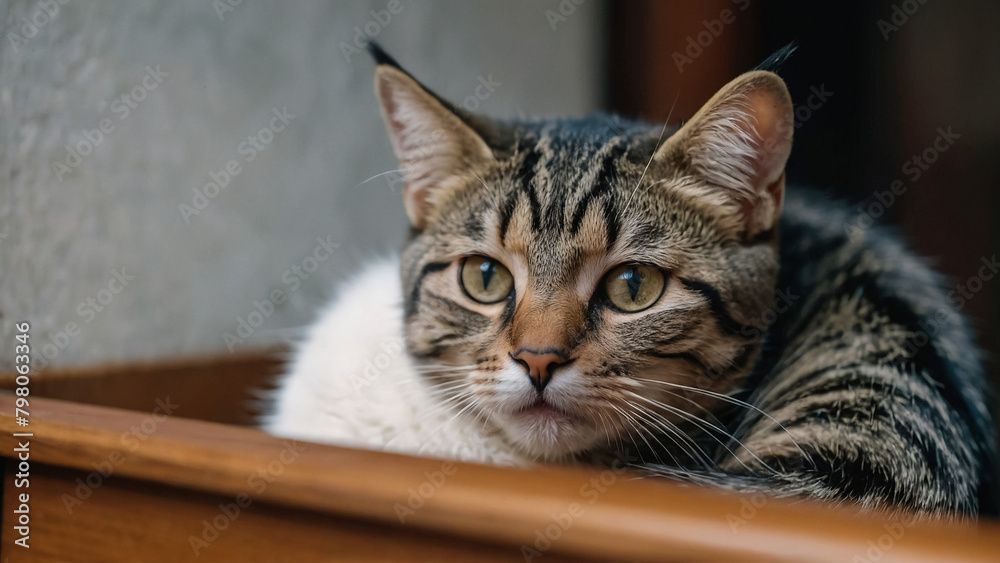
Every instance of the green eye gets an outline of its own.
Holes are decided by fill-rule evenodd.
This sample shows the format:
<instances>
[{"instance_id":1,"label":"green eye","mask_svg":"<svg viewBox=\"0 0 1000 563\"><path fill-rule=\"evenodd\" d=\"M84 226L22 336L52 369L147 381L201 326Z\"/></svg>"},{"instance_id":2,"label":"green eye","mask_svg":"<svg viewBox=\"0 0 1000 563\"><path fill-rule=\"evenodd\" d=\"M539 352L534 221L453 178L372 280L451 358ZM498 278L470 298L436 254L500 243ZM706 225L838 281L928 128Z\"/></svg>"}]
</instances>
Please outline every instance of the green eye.
<instances>
[{"instance_id":1,"label":"green eye","mask_svg":"<svg viewBox=\"0 0 1000 563\"><path fill-rule=\"evenodd\" d=\"M666 283L666 278L660 270L649 266L636 264L629 264L616 267L606 275L603 282L606 294L611 304L618 310L628 313L638 312L648 308L658 301L664 290Z\"/></svg>"},{"instance_id":2,"label":"green eye","mask_svg":"<svg viewBox=\"0 0 1000 563\"><path fill-rule=\"evenodd\" d=\"M486 304L496 303L507 297L513 289L513 277L509 270L499 262L490 258L482 256L472 256L463 261L460 273L460 282L465 293L475 301Z\"/></svg>"}]
</instances>

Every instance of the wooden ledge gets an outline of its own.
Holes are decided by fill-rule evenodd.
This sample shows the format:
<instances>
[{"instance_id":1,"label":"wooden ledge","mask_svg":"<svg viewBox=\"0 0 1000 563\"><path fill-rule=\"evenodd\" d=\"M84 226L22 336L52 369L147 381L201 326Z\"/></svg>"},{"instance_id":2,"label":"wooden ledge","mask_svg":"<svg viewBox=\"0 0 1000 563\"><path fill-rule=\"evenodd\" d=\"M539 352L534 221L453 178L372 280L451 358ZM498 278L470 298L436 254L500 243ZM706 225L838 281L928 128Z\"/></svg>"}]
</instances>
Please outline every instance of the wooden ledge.
<instances>
[{"instance_id":1,"label":"wooden ledge","mask_svg":"<svg viewBox=\"0 0 1000 563\"><path fill-rule=\"evenodd\" d=\"M547 553L625 561L665 560L688 561L868 561L872 546L879 547L879 561L995 562L1000 554L1000 526L990 521L968 526L890 521L809 503L794 503L720 493L661 480L633 479L625 472L546 467L530 471L457 463L284 440L253 429L186 419L163 413L173 407L164 403L159 411L142 413L47 399L31 398L30 431L30 462L89 471L105 461L115 466L109 481L122 477L235 498L242 494L263 502L328 514L396 529L402 527L509 547L514 556L525 547ZM11 456L17 441L11 434L26 430L16 425L13 394L0 393L0 455ZM59 498L36 498L34 503L57 503L64 512ZM548 545L538 534L558 537Z\"/></svg>"},{"instance_id":2,"label":"wooden ledge","mask_svg":"<svg viewBox=\"0 0 1000 563\"><path fill-rule=\"evenodd\" d=\"M212 356L67 368L53 368L31 373L31 396L40 397L147 412L154 408L155 399L168 397L181 405L180 416L230 424L252 425L259 410L259 392L272 389L277 375L281 373L287 354L286 348L271 348ZM16 387L17 372L0 373L0 390L13 391Z\"/></svg>"}]
</instances>

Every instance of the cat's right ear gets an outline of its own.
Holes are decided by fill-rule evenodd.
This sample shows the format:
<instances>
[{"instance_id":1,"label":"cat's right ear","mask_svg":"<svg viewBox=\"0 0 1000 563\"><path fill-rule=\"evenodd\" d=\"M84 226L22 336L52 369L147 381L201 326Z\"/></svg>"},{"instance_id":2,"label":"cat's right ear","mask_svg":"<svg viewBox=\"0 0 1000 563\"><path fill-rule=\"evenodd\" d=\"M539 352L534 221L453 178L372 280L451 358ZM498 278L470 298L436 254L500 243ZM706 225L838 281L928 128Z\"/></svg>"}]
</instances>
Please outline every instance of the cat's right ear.
<instances>
[{"instance_id":1,"label":"cat's right ear","mask_svg":"<svg viewBox=\"0 0 1000 563\"><path fill-rule=\"evenodd\" d=\"M375 88L384 121L395 153L400 163L405 182L404 204L413 227L421 229L433 220L434 210L446 199L465 184L469 172L491 161L494 155L484 140L445 102L429 91L407 73L390 57L375 44L370 44L369 49L376 61Z\"/></svg>"},{"instance_id":2,"label":"cat's right ear","mask_svg":"<svg viewBox=\"0 0 1000 563\"><path fill-rule=\"evenodd\" d=\"M781 210L785 181L784 169L791 150L794 119L792 102L784 81L772 71L754 70L738 77L725 86L656 151L655 157L670 162L688 174L703 180L713 198L728 207L739 210L741 229L745 237L752 238L775 227Z\"/></svg>"}]
</instances>

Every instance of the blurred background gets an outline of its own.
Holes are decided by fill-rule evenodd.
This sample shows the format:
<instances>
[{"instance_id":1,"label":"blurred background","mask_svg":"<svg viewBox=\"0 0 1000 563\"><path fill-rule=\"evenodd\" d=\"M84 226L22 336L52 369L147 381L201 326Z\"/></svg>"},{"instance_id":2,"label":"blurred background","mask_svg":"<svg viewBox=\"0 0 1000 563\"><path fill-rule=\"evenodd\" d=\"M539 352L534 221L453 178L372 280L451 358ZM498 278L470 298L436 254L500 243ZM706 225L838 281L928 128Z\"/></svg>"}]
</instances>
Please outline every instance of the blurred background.
<instances>
[{"instance_id":1,"label":"blurred background","mask_svg":"<svg viewBox=\"0 0 1000 563\"><path fill-rule=\"evenodd\" d=\"M577 115L603 110L657 122L686 120L722 85L792 40L800 49L783 70L796 104L796 138L788 178L827 191L858 209L854 230L893 224L963 292L963 310L975 321L992 375L997 373L1000 282L988 267L1000 247L1000 234L991 224L998 207L1000 92L1000 4L983 0L862 2L830 4L744 0L602 2L597 0L486 2L383 0L344 2L251 3L238 0L98 3L18 0L2 3L3 42L0 46L0 371L12 369L14 321L31 321L37 369L242 353L274 345L311 320L334 286L364 260L399 248L407 227L400 199L397 168L372 95L372 62L363 51L364 41L375 38L423 83L467 110L498 116Z\"/></svg>"},{"instance_id":2,"label":"blurred background","mask_svg":"<svg viewBox=\"0 0 1000 563\"><path fill-rule=\"evenodd\" d=\"M0 369L12 369L14 321L31 321L37 369L236 353L272 345L312 319L339 280L365 259L400 248L408 226L397 176L380 174L397 168L373 93L373 63L363 47L370 37L379 40L420 78L467 109L500 115L583 114L601 108L606 56L604 7L596 3L579 8L570 20L553 31L543 12L559 4L385 1L295 3L222 1L53 3L55 15L48 15L46 2L31 0L6 3L0 66Z\"/></svg>"}]
</instances>

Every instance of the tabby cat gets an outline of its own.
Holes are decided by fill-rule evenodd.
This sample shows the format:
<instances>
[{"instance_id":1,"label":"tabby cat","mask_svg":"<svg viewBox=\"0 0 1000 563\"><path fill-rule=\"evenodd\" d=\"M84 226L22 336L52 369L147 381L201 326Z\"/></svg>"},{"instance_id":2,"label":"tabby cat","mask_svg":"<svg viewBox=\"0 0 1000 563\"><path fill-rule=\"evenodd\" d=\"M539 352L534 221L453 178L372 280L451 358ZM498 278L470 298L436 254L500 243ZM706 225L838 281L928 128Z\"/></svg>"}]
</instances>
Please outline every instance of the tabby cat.
<instances>
[{"instance_id":1,"label":"tabby cat","mask_svg":"<svg viewBox=\"0 0 1000 563\"><path fill-rule=\"evenodd\" d=\"M727 84L690 120L675 130L603 115L586 118L498 121L467 114L431 93L374 44L376 94L405 182L402 198L413 229L400 257L374 262L344 288L301 345L279 392L268 429L277 434L435 456L505 464L595 462L626 454L643 471L738 489L855 502L864 509L912 509L930 516L964 517L995 510L996 442L984 375L966 322L943 292L941 279L893 237L874 227L858 237L847 236L848 211L795 187L786 191L784 167L792 146L793 106L784 82L770 69L787 51Z\"/></svg>"}]
</instances>

